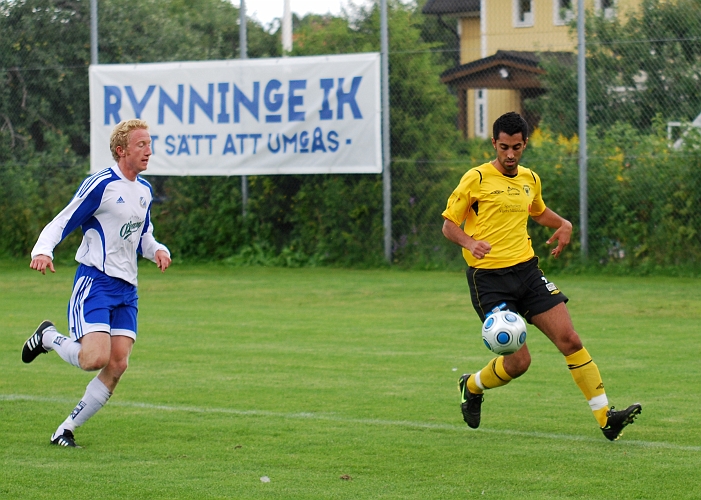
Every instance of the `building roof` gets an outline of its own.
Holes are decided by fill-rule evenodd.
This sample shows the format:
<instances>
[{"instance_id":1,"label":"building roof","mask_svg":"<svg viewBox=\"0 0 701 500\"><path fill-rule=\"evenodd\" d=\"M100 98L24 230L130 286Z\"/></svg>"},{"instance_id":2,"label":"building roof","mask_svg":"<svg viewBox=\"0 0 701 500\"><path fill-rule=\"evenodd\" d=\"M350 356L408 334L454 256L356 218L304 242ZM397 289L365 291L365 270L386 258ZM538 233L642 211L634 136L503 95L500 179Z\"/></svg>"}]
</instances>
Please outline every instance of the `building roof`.
<instances>
[{"instance_id":1,"label":"building roof","mask_svg":"<svg viewBox=\"0 0 701 500\"><path fill-rule=\"evenodd\" d=\"M492 88L541 88L537 75L544 74L545 70L539 64L546 58L554 57L567 64L574 62L574 55L569 52L545 52L505 51L499 50L494 55L454 67L441 74L441 81L446 84L475 88L479 87Z\"/></svg>"},{"instance_id":2,"label":"building roof","mask_svg":"<svg viewBox=\"0 0 701 500\"><path fill-rule=\"evenodd\" d=\"M422 14L435 15L447 15L476 13L480 13L480 0L428 0L422 9Z\"/></svg>"}]
</instances>

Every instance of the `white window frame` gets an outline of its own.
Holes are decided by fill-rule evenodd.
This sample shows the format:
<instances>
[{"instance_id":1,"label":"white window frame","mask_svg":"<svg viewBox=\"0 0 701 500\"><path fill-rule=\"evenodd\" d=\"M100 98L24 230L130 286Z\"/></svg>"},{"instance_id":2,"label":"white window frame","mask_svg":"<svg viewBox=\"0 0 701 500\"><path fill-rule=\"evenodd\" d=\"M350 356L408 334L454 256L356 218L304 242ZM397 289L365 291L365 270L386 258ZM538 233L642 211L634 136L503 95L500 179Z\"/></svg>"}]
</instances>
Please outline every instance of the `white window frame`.
<instances>
[{"instance_id":1,"label":"white window frame","mask_svg":"<svg viewBox=\"0 0 701 500\"><path fill-rule=\"evenodd\" d=\"M487 115L488 117L487 108L487 88L480 88L475 90L475 136L486 139L489 133L488 130Z\"/></svg>"},{"instance_id":2,"label":"white window frame","mask_svg":"<svg viewBox=\"0 0 701 500\"><path fill-rule=\"evenodd\" d=\"M563 8L562 3L567 0L553 0L553 24L556 26L562 26L568 24L575 16L573 8L573 4L575 0L569 0L570 5L569 9Z\"/></svg>"},{"instance_id":3,"label":"white window frame","mask_svg":"<svg viewBox=\"0 0 701 500\"><path fill-rule=\"evenodd\" d=\"M534 26L535 14L535 0L513 0L513 23L514 27L530 27ZM521 5L523 1L528 1L530 4L530 12L522 12Z\"/></svg>"},{"instance_id":4,"label":"white window frame","mask_svg":"<svg viewBox=\"0 0 701 500\"><path fill-rule=\"evenodd\" d=\"M604 18L610 20L616 18L617 14L617 0L595 0L595 13L598 15L603 15ZM608 7L604 7L605 1L611 5Z\"/></svg>"}]
</instances>

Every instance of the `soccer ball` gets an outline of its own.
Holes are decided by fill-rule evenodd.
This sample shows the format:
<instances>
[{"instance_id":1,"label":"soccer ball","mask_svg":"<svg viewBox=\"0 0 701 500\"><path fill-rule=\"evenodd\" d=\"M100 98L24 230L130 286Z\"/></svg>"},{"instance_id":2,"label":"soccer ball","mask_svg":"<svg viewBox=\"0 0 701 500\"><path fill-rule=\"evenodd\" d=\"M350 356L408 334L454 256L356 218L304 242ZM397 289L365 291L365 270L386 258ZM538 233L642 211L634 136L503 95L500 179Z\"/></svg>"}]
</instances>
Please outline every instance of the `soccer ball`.
<instances>
[{"instance_id":1,"label":"soccer ball","mask_svg":"<svg viewBox=\"0 0 701 500\"><path fill-rule=\"evenodd\" d=\"M490 315L485 321L482 328L482 336L484 343L488 349L498 355L505 355L512 354L519 350L526 341L526 325L524 320L517 314L508 310L503 310Z\"/></svg>"}]
</instances>

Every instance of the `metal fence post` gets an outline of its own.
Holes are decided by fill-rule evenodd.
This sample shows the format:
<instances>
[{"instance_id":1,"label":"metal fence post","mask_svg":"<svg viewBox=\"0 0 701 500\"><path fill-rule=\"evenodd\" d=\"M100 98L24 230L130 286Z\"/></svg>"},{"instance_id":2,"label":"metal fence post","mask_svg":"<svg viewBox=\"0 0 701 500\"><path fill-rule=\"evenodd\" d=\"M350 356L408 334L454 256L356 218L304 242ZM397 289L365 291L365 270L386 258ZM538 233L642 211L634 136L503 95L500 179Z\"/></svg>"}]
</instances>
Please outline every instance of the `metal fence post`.
<instances>
[{"instance_id":1,"label":"metal fence post","mask_svg":"<svg viewBox=\"0 0 701 500\"><path fill-rule=\"evenodd\" d=\"M384 251L384 255L387 262L391 264L392 258L392 217L391 194L390 149L389 95L388 32L387 4L387 0L381 0L381 62L382 128L383 166L383 203Z\"/></svg>"},{"instance_id":2,"label":"metal fence post","mask_svg":"<svg viewBox=\"0 0 701 500\"><path fill-rule=\"evenodd\" d=\"M588 197L587 174L587 126L586 103L586 56L585 33L585 19L584 0L578 0L578 18L577 22L578 34L578 102L579 106L578 113L579 153L579 185L580 207L581 253L583 258L586 259L588 255Z\"/></svg>"},{"instance_id":3,"label":"metal fence post","mask_svg":"<svg viewBox=\"0 0 701 500\"><path fill-rule=\"evenodd\" d=\"M91 64L97 65L99 60L98 53L98 4L97 0L91 0L90 4L91 8L91 21L90 25L91 29Z\"/></svg>"},{"instance_id":4,"label":"metal fence post","mask_svg":"<svg viewBox=\"0 0 701 500\"><path fill-rule=\"evenodd\" d=\"M240 9L240 59L247 59L247 43L246 20L246 9L245 0L241 0ZM242 206L242 214L244 217L247 215L248 193L247 175L241 175L241 182Z\"/></svg>"}]
</instances>

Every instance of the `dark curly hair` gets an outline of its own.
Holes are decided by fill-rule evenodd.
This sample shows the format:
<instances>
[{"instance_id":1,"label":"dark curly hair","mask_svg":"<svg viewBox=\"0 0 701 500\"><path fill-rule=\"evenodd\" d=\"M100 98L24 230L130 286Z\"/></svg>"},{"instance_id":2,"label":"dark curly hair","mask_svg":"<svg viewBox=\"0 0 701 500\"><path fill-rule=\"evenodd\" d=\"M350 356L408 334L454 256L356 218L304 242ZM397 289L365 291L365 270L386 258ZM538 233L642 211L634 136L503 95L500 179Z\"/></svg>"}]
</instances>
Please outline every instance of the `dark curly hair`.
<instances>
[{"instance_id":1,"label":"dark curly hair","mask_svg":"<svg viewBox=\"0 0 701 500\"><path fill-rule=\"evenodd\" d=\"M524 141L528 140L528 125L524 118L516 112L507 112L498 118L493 125L493 138L498 139L500 133L503 132L510 136L521 133Z\"/></svg>"}]
</instances>

